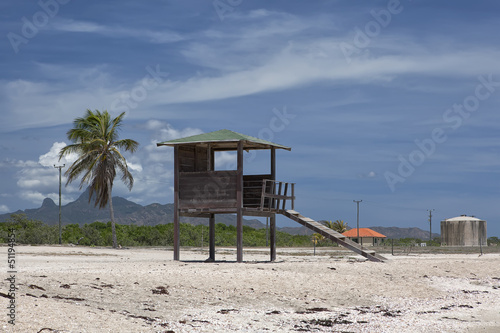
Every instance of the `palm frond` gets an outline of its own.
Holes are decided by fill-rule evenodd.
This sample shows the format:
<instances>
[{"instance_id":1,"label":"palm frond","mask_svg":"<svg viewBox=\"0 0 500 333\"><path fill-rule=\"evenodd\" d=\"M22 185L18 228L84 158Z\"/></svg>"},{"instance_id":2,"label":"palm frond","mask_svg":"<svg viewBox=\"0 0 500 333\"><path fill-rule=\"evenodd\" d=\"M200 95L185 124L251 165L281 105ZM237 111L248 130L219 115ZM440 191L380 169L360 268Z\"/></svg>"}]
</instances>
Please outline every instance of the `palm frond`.
<instances>
[{"instance_id":1,"label":"palm frond","mask_svg":"<svg viewBox=\"0 0 500 333\"><path fill-rule=\"evenodd\" d=\"M323 224L327 227L336 231L340 233L346 232L348 224L341 220L336 220L335 222L329 221L324 221Z\"/></svg>"},{"instance_id":2,"label":"palm frond","mask_svg":"<svg viewBox=\"0 0 500 333\"><path fill-rule=\"evenodd\" d=\"M123 149L124 151L128 151L132 153L136 151L139 145L139 143L133 140L129 139L122 139L124 140L119 140L115 142L114 141L114 146L115 146L119 149Z\"/></svg>"}]
</instances>

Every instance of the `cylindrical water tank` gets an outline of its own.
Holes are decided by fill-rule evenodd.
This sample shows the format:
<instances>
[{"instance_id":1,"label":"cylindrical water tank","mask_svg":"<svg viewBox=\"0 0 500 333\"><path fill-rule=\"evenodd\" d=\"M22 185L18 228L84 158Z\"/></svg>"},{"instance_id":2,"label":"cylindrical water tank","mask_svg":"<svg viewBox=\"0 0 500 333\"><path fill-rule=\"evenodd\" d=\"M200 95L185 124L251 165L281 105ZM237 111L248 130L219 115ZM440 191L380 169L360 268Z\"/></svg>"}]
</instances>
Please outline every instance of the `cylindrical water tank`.
<instances>
[{"instance_id":1,"label":"cylindrical water tank","mask_svg":"<svg viewBox=\"0 0 500 333\"><path fill-rule=\"evenodd\" d=\"M461 215L461 216L448 219L441 221L441 241L443 246L487 246L487 234L486 221L473 217L474 216Z\"/></svg>"}]
</instances>

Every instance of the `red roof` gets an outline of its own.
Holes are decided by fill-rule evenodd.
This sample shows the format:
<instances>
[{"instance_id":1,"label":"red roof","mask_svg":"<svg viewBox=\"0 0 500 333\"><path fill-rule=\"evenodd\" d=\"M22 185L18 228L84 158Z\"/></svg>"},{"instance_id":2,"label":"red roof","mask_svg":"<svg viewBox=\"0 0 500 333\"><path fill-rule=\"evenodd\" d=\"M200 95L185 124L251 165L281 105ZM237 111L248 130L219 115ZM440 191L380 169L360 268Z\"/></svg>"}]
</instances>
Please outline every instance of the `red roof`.
<instances>
[{"instance_id":1,"label":"red roof","mask_svg":"<svg viewBox=\"0 0 500 333\"><path fill-rule=\"evenodd\" d=\"M368 228L359 228L359 236L360 238L369 237L382 238L386 238L386 236ZM343 233L344 236L352 238L356 238L358 237L357 232L357 228L353 228Z\"/></svg>"}]
</instances>

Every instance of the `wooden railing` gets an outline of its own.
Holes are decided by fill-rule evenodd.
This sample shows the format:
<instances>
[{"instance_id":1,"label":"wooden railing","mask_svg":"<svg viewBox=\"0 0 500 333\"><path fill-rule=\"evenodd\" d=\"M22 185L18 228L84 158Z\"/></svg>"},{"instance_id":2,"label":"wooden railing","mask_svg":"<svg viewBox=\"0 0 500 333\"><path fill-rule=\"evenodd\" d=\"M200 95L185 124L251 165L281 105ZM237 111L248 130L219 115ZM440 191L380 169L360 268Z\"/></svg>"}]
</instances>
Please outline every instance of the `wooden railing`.
<instances>
[{"instance_id":1,"label":"wooden railing","mask_svg":"<svg viewBox=\"0 0 500 333\"><path fill-rule=\"evenodd\" d=\"M294 208L294 202L295 198L294 187L295 183L289 183L273 180L268 179L264 179L262 185L262 191L260 207L261 210L285 210L287 200L290 201L292 211ZM291 193L288 196L288 191L290 189Z\"/></svg>"},{"instance_id":2,"label":"wooden railing","mask_svg":"<svg viewBox=\"0 0 500 333\"><path fill-rule=\"evenodd\" d=\"M264 174L260 175L243 175L243 207L247 208L260 210L262 190L262 184L265 179L268 179L272 176L268 174Z\"/></svg>"}]
</instances>

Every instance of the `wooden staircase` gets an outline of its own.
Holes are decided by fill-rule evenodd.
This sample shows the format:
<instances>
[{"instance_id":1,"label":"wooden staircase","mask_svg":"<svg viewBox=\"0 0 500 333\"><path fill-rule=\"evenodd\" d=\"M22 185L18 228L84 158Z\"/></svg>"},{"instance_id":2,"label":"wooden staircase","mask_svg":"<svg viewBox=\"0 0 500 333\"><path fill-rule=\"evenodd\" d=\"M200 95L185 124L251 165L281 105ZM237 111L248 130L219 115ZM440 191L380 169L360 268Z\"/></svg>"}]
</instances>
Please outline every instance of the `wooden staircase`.
<instances>
[{"instance_id":1,"label":"wooden staircase","mask_svg":"<svg viewBox=\"0 0 500 333\"><path fill-rule=\"evenodd\" d=\"M349 249L361 255L371 261L378 262L383 262L387 260L387 259L380 255L375 253L375 251L364 248L357 243L350 240L343 235L331 229L312 219L303 216L299 213L293 210L281 210L280 213L285 216L320 234L326 238L328 238L340 245Z\"/></svg>"}]
</instances>

